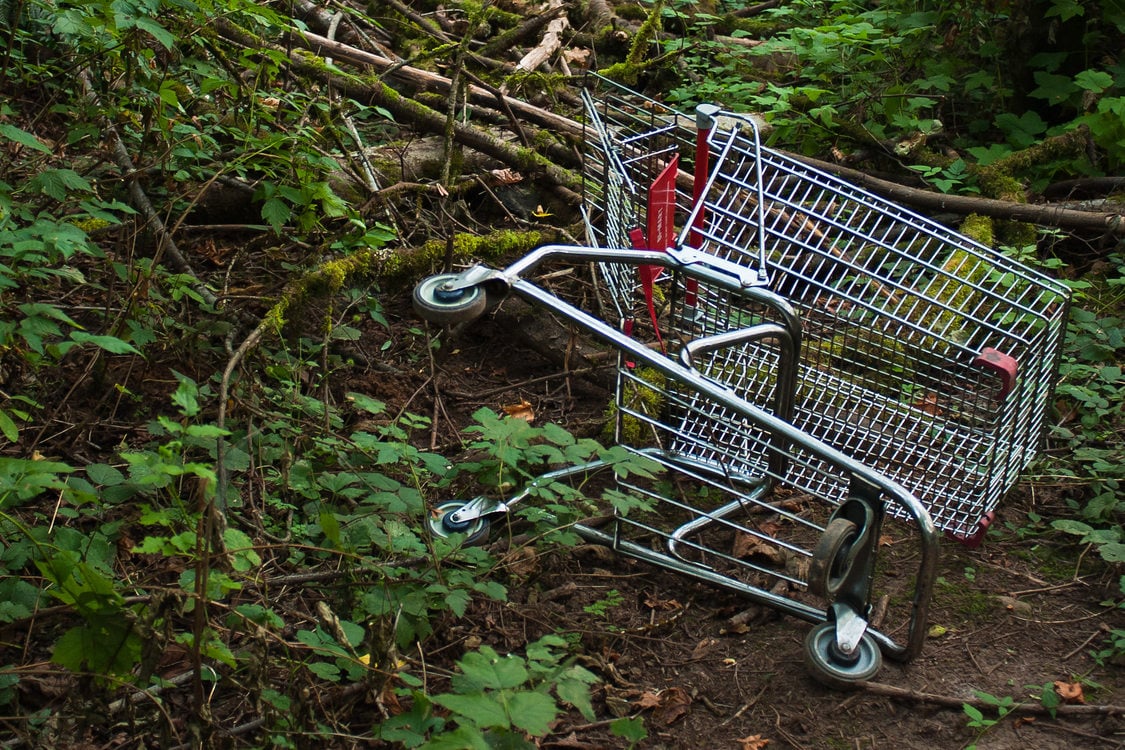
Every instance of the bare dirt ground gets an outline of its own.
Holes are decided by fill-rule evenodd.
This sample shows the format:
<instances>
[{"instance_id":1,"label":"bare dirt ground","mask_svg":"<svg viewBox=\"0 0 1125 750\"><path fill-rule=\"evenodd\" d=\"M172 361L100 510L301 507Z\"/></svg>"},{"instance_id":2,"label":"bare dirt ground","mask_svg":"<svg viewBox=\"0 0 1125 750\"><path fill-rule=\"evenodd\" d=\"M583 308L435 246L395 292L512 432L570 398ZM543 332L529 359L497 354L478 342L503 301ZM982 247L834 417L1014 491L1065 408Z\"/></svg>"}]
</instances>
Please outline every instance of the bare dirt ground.
<instances>
[{"instance_id":1,"label":"bare dirt ground","mask_svg":"<svg viewBox=\"0 0 1125 750\"><path fill-rule=\"evenodd\" d=\"M510 602L476 604L467 617L440 635L433 658L457 657L467 645L488 644L500 651L515 651L547 632L577 633L584 663L604 680L595 690L599 721L590 724L574 713L541 746L557 748L618 748L629 744L609 731L610 720L623 716L643 716L649 734L639 748L944 748L1030 748L1113 747L1125 744L1125 686L1118 666L1098 663L1091 653L1103 648L1108 629L1123 627L1119 611L1113 608L1121 571L1105 565L1093 552L1042 532L1051 519L1070 514L1060 493L1042 485L1022 484L1007 497L984 545L974 551L946 541L929 619L930 633L922 656L907 665L887 661L874 682L848 694L827 689L811 679L802 662L802 642L810 625L752 606L742 599L593 546L513 556L507 580ZM412 410L428 414L438 392L451 445L475 408L528 402L539 419L559 422L579 434L596 432L604 421L606 375L566 378L560 365L527 343L542 340L551 326L528 310L502 308L457 334L438 363L437 390L399 381L372 380L381 398L413 394ZM1068 696L1052 716L1042 701L1044 692ZM1004 701L1012 710L1002 718L989 700ZM963 701L979 707L984 717L974 722Z\"/></svg>"}]
</instances>

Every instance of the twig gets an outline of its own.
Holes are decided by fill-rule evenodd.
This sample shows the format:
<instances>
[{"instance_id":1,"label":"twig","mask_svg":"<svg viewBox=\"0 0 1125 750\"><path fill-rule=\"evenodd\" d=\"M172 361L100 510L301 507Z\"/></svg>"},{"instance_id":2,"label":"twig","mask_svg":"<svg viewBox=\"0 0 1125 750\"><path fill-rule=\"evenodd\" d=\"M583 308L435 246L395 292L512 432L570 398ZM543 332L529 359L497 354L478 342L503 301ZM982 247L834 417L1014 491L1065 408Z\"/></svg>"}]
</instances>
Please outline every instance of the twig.
<instances>
[{"instance_id":1,"label":"twig","mask_svg":"<svg viewBox=\"0 0 1125 750\"><path fill-rule=\"evenodd\" d=\"M1104 635L1109 628L1103 623L1100 627L1080 644L1062 657L1062 661L1067 661L1084 648L1091 643L1094 639L1100 635Z\"/></svg>"},{"instance_id":2,"label":"twig","mask_svg":"<svg viewBox=\"0 0 1125 750\"><path fill-rule=\"evenodd\" d=\"M728 724L739 718L741 715L754 706L769 687L769 683L767 683L746 703L733 714L719 724L720 727Z\"/></svg>"},{"instance_id":3,"label":"twig","mask_svg":"<svg viewBox=\"0 0 1125 750\"><path fill-rule=\"evenodd\" d=\"M1047 729L1052 729L1102 742L1114 747L1125 747L1125 742L1101 735L1083 731L1073 727L1069 727L1058 723L1047 722L1043 722L1037 725Z\"/></svg>"},{"instance_id":4,"label":"twig","mask_svg":"<svg viewBox=\"0 0 1125 750\"><path fill-rule=\"evenodd\" d=\"M112 152L116 163L123 172L127 182L131 201L136 209L140 212L157 238L157 257L162 252L167 255L176 270L191 277L193 290L211 307L218 309L218 298L198 278L191 265L175 243L162 219L155 210L136 177L136 169L119 133L114 126L110 125L106 129L112 143Z\"/></svg>"}]
</instances>

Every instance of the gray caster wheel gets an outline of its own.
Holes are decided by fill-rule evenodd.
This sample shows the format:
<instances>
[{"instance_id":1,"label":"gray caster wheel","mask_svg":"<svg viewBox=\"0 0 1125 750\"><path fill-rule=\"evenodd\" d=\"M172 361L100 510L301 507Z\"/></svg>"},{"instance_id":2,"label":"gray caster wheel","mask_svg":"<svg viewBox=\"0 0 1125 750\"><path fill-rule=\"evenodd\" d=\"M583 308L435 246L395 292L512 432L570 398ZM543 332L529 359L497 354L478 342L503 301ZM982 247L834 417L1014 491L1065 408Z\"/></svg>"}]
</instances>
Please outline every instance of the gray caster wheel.
<instances>
[{"instance_id":1,"label":"gray caster wheel","mask_svg":"<svg viewBox=\"0 0 1125 750\"><path fill-rule=\"evenodd\" d=\"M457 278L457 274L441 274L425 278L416 285L413 291L413 306L416 313L423 319L433 323L448 325L469 321L478 317L485 311L487 304L487 297L483 288L479 285L458 289L450 289L445 286L452 280Z\"/></svg>"},{"instance_id":2,"label":"gray caster wheel","mask_svg":"<svg viewBox=\"0 0 1125 750\"><path fill-rule=\"evenodd\" d=\"M836 643L836 628L834 622L825 622L813 628L806 637L804 647L804 660L807 668L814 679L831 689L844 690L855 689L856 683L871 679L882 668L882 654L876 642L868 633L864 633L854 654L849 656L842 653Z\"/></svg>"},{"instance_id":3,"label":"gray caster wheel","mask_svg":"<svg viewBox=\"0 0 1125 750\"><path fill-rule=\"evenodd\" d=\"M807 582L810 593L831 600L836 598L854 563L855 543L859 536L856 524L848 519L837 517L830 521L813 552L810 562Z\"/></svg>"},{"instance_id":4,"label":"gray caster wheel","mask_svg":"<svg viewBox=\"0 0 1125 750\"><path fill-rule=\"evenodd\" d=\"M473 546L487 540L490 532L490 523L487 518L481 517L465 522L457 522L453 520L452 513L464 507L465 503L453 499L440 504L431 511L429 522L430 529L435 537L447 538L454 534L465 534L464 546Z\"/></svg>"}]
</instances>

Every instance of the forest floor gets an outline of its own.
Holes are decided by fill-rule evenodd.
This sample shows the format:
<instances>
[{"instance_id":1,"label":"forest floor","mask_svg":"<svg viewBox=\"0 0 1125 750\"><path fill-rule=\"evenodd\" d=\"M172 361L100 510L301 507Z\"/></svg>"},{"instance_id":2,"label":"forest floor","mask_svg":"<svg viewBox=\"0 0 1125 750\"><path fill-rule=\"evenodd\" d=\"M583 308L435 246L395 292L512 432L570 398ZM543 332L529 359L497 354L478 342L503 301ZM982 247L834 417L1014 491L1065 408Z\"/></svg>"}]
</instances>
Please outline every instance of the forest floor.
<instances>
[{"instance_id":1,"label":"forest floor","mask_svg":"<svg viewBox=\"0 0 1125 750\"><path fill-rule=\"evenodd\" d=\"M503 565L487 574L507 586L507 601L475 599L462 617L437 612L435 632L416 653L402 653L406 671L442 683L464 653L482 646L517 654L544 634L568 634L579 663L600 679L593 687L594 721L571 710L538 745L563 750L606 748L822 749L1053 748L1125 746L1125 678L1105 643L1125 622L1119 603L1121 568L1048 526L1051 520L1074 516L1063 488L1039 481L1018 484L1005 498L983 545L972 550L944 540L923 652L905 665L888 660L873 680L841 693L818 684L803 665L807 623L592 544L575 547L515 544L525 530L497 522L490 546ZM601 436L610 402L612 369L602 364L576 369L565 363L574 341L549 313L507 299L475 321L442 331L419 320L411 305L412 278L376 279L381 318L355 322L356 338L339 342L346 356L314 386L294 376L295 385L339 405L355 392L386 404L386 414L426 414L433 426L415 434L418 449L466 460L465 432L482 406L502 414L507 406L583 437ZM221 292L225 306L214 321L192 307L190 320L161 312L161 338L141 357L70 358L54 369L46 423L22 427L30 457L57 456L78 466L121 463L121 452L157 438L143 426L169 399L180 372L213 389L247 320L258 322L296 276L317 265L311 245L296 240L281 248L243 189L233 200L235 216L184 212L176 239L206 285ZM51 663L51 648L72 610L59 606L4 621L0 666L22 660L18 691L27 715L0 717L0 748L32 746L36 737L50 737L54 747L125 748L193 745L194 709L207 703L214 747L252 747L267 743L270 709L238 679L212 683L213 702L197 674L195 697L184 687L191 666L185 641L165 634L156 675L166 680L159 700L137 699L137 716L112 717L78 688L95 682ZM572 238L580 222L557 215L558 185L529 186L496 159L478 166L452 199L402 171L395 223L402 246L417 247L437 236L534 229ZM369 747L371 728L403 707L346 687L317 682L292 662L246 666L255 678L268 674L301 694L302 720L341 747ZM137 553L129 533L143 534L133 502L107 510L121 533L110 556L123 590L144 591L156 619L179 602L181 636L189 632L181 556ZM287 616L268 647L300 649L296 623L317 627L316 604L330 600L330 587L354 585L325 564L325 586L249 584L217 609L258 600ZM157 255L164 245L138 226L107 229L98 239L113 262ZM182 297L115 279L108 265L89 272L108 294L129 293L123 306L177 309ZM240 406L254 430L258 360L247 357ZM894 545L911 530L895 525L889 531L883 573L892 577L912 559ZM286 557L294 551L273 537L259 546L275 555L273 571L295 578L309 572ZM19 510L54 527L61 496L44 492ZM621 717L641 717L648 735L634 744L612 730ZM106 305L81 284L67 302L88 312ZM580 266L544 284L589 284L588 268ZM123 694L143 691L126 686L113 696L118 707L135 705ZM261 476L247 470L243 490L252 495ZM457 222L446 223L445 207L459 200ZM324 318L313 315L307 329L321 335ZM284 334L300 337L299 319ZM56 729L41 729L48 714Z\"/></svg>"},{"instance_id":2,"label":"forest floor","mask_svg":"<svg viewBox=\"0 0 1125 750\"><path fill-rule=\"evenodd\" d=\"M829 690L814 681L802 664L802 643L809 625L762 609L734 628L729 620L748 608L746 600L592 546L523 555L510 568L508 603L477 603L429 658L457 657L468 644L489 644L500 652L516 651L547 632L581 633L583 661L605 681L595 689L602 722L591 724L574 714L542 746L562 748L627 747L607 730L610 718L641 713L650 733L640 748L759 748L822 748L1027 748L1118 747L1125 743L1125 684L1119 667L1094 659L1109 629L1123 626L1119 613L1105 604L1117 590L1116 572L1082 548L1037 535L1044 528L1032 520L1068 516L1066 505L1047 488L1023 484L1004 499L993 531L981 547L970 550L952 541L943 542L938 581L929 618L930 634L921 657L905 665L887 661L873 684L850 694ZM364 384L393 408L396 400L416 398L408 407L427 414L439 392L451 441L477 408L528 403L538 419L560 423L580 434L600 431L610 394L602 382L571 377L513 335L513 330L542 330L544 322L508 311L504 306L460 332L437 363L436 387L423 388L422 377L390 380L378 374ZM1043 692L1073 695L1053 716L1043 708ZM1008 699L1011 712L1003 718L986 703ZM980 707L984 717L975 721L962 702ZM410 325L404 294L395 304Z\"/></svg>"}]
</instances>

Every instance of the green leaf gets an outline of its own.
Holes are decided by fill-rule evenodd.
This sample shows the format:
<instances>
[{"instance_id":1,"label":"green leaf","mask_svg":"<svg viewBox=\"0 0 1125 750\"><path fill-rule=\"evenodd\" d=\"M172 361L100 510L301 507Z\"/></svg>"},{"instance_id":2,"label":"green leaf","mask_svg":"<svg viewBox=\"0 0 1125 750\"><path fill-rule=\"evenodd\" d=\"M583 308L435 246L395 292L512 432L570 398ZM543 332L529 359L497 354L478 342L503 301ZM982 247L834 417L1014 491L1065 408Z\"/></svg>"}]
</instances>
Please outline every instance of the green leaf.
<instances>
[{"instance_id":1,"label":"green leaf","mask_svg":"<svg viewBox=\"0 0 1125 750\"><path fill-rule=\"evenodd\" d=\"M112 354L142 354L133 345L115 336L90 334L84 331L73 331L70 336L72 340L80 344L92 344Z\"/></svg>"},{"instance_id":2,"label":"green leaf","mask_svg":"<svg viewBox=\"0 0 1125 750\"><path fill-rule=\"evenodd\" d=\"M480 731L474 727L468 726L460 726L453 730L437 735L418 748L418 750L493 750Z\"/></svg>"},{"instance_id":3,"label":"green leaf","mask_svg":"<svg viewBox=\"0 0 1125 750\"><path fill-rule=\"evenodd\" d=\"M346 399L352 403L355 408L373 415L377 415L385 413L386 409L385 403L360 393L356 392L350 392L346 394Z\"/></svg>"},{"instance_id":4,"label":"green leaf","mask_svg":"<svg viewBox=\"0 0 1125 750\"><path fill-rule=\"evenodd\" d=\"M501 656L488 646L482 646L478 651L466 653L458 663L462 671L462 675L455 675L453 679L455 689L469 692L476 688L504 689L518 687L524 684L529 676L522 659L511 655Z\"/></svg>"},{"instance_id":5,"label":"green leaf","mask_svg":"<svg viewBox=\"0 0 1125 750\"><path fill-rule=\"evenodd\" d=\"M644 724L643 719L637 718L620 718L611 722L610 726L610 730L613 735L620 737L634 744L644 740L648 736Z\"/></svg>"},{"instance_id":6,"label":"green leaf","mask_svg":"<svg viewBox=\"0 0 1125 750\"><path fill-rule=\"evenodd\" d=\"M1114 563L1121 562L1125 562L1125 543L1117 542L1108 542L1099 545L1098 550L1102 557L1108 562Z\"/></svg>"},{"instance_id":7,"label":"green leaf","mask_svg":"<svg viewBox=\"0 0 1125 750\"><path fill-rule=\"evenodd\" d=\"M1074 79L1075 84L1082 89L1094 93L1100 93L1114 85L1114 81L1113 77L1108 72L1100 70L1086 70L1077 74Z\"/></svg>"},{"instance_id":8,"label":"green leaf","mask_svg":"<svg viewBox=\"0 0 1125 750\"><path fill-rule=\"evenodd\" d=\"M34 135L26 131L12 125L5 123L0 123L0 136L14 142L44 153L52 154L52 149L42 142Z\"/></svg>"},{"instance_id":9,"label":"green leaf","mask_svg":"<svg viewBox=\"0 0 1125 750\"><path fill-rule=\"evenodd\" d=\"M557 717L559 710L554 700L549 696L539 692L525 691L514 694L510 699L508 709L514 725L533 735L540 736L549 732L551 724Z\"/></svg>"},{"instance_id":10,"label":"green leaf","mask_svg":"<svg viewBox=\"0 0 1125 750\"><path fill-rule=\"evenodd\" d=\"M228 528L223 532L223 537L226 548L232 553L232 567L239 572L245 572L261 566L261 559L255 549L252 539L244 532L235 528Z\"/></svg>"},{"instance_id":11,"label":"green leaf","mask_svg":"<svg viewBox=\"0 0 1125 750\"><path fill-rule=\"evenodd\" d=\"M140 658L142 641L124 618L114 619L99 617L95 622L80 625L72 628L62 635L53 647L51 658L52 662L77 672L90 670L98 674L121 675L129 673Z\"/></svg>"},{"instance_id":12,"label":"green leaf","mask_svg":"<svg viewBox=\"0 0 1125 750\"><path fill-rule=\"evenodd\" d=\"M480 693L473 694L443 694L434 697L434 701L463 717L477 727L486 728L498 727L507 729L510 725L509 718L502 704L492 695Z\"/></svg>"},{"instance_id":13,"label":"green leaf","mask_svg":"<svg viewBox=\"0 0 1125 750\"><path fill-rule=\"evenodd\" d=\"M1067 533L1086 537L1093 529L1091 526L1079 521L1068 519L1059 519L1052 522L1052 527L1060 531Z\"/></svg>"},{"instance_id":14,"label":"green leaf","mask_svg":"<svg viewBox=\"0 0 1125 750\"><path fill-rule=\"evenodd\" d=\"M173 49L176 43L176 37L151 17L139 15L132 19L132 25L139 29L148 33L167 50Z\"/></svg>"},{"instance_id":15,"label":"green leaf","mask_svg":"<svg viewBox=\"0 0 1125 750\"><path fill-rule=\"evenodd\" d=\"M336 665L326 662L313 662L306 665L310 672L323 680L331 682L339 682L341 678L341 670Z\"/></svg>"},{"instance_id":16,"label":"green leaf","mask_svg":"<svg viewBox=\"0 0 1125 750\"><path fill-rule=\"evenodd\" d=\"M284 201L278 198L270 198L263 203L261 210L261 216L271 227L276 232L280 232L284 226L291 218L292 212L288 204Z\"/></svg>"},{"instance_id":17,"label":"green leaf","mask_svg":"<svg viewBox=\"0 0 1125 750\"><path fill-rule=\"evenodd\" d=\"M173 372L178 381L177 389L172 395L172 401L179 409L184 416L191 417L196 416L200 410L197 398L199 392L198 387L194 380L179 373Z\"/></svg>"},{"instance_id":18,"label":"green leaf","mask_svg":"<svg viewBox=\"0 0 1125 750\"><path fill-rule=\"evenodd\" d=\"M87 466L85 470L87 475L92 482L98 485L105 486L115 486L121 484L125 479L124 474L116 468L104 463L95 463Z\"/></svg>"},{"instance_id":19,"label":"green leaf","mask_svg":"<svg viewBox=\"0 0 1125 750\"><path fill-rule=\"evenodd\" d=\"M75 171L70 169L48 169L39 173L28 182L28 186L58 201L64 201L70 192L92 193L93 189L89 182Z\"/></svg>"},{"instance_id":20,"label":"green leaf","mask_svg":"<svg viewBox=\"0 0 1125 750\"><path fill-rule=\"evenodd\" d=\"M1047 100L1050 104L1061 104L1079 89L1070 77L1037 70L1034 74L1035 81L1038 85L1029 95L1033 97Z\"/></svg>"},{"instance_id":21,"label":"green leaf","mask_svg":"<svg viewBox=\"0 0 1125 750\"><path fill-rule=\"evenodd\" d=\"M14 443L18 442L19 435L18 428L15 423L10 417L6 411L0 409L0 431L8 441Z\"/></svg>"}]
</instances>

